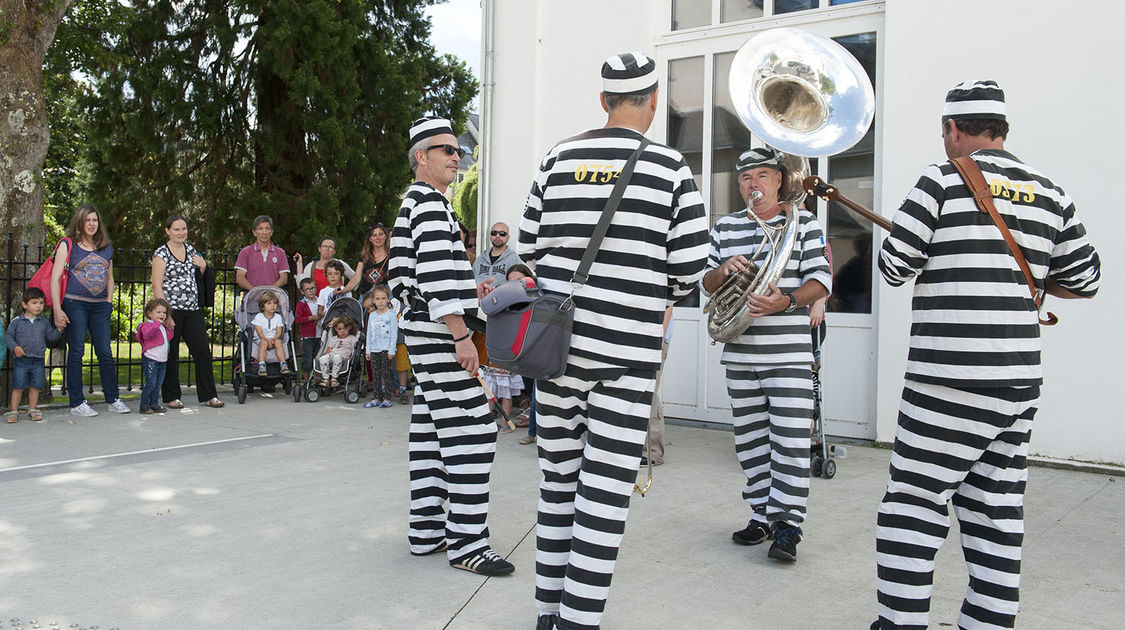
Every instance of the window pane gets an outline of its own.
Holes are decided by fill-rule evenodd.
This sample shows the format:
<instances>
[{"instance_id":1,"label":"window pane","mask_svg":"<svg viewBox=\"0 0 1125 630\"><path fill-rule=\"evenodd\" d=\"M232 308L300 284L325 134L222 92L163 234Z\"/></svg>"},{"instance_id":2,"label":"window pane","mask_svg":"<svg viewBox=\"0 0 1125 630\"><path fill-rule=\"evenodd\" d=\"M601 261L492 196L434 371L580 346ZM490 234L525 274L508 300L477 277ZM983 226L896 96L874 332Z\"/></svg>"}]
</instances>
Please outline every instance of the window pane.
<instances>
[{"instance_id":1,"label":"window pane","mask_svg":"<svg viewBox=\"0 0 1125 630\"><path fill-rule=\"evenodd\" d=\"M723 216L741 210L745 205L739 194L735 172L738 155L750 148L751 135L734 110L728 88L728 75L735 52L728 52L714 55L712 146L711 204L711 225Z\"/></svg>"},{"instance_id":2,"label":"window pane","mask_svg":"<svg viewBox=\"0 0 1125 630\"><path fill-rule=\"evenodd\" d=\"M672 7L672 31L707 25L711 24L711 0L673 0Z\"/></svg>"},{"instance_id":3,"label":"window pane","mask_svg":"<svg viewBox=\"0 0 1125 630\"><path fill-rule=\"evenodd\" d=\"M849 4L859 2L866 1L864 0L831 0L830 5L832 6Z\"/></svg>"},{"instance_id":4,"label":"window pane","mask_svg":"<svg viewBox=\"0 0 1125 630\"><path fill-rule=\"evenodd\" d=\"M693 174L697 188L702 189L703 165L702 160L703 140L704 72L704 57L692 57L688 58L670 60L668 64L668 125L668 144L679 151L684 157ZM678 306L699 306L698 290L678 302Z\"/></svg>"},{"instance_id":5,"label":"window pane","mask_svg":"<svg viewBox=\"0 0 1125 630\"><path fill-rule=\"evenodd\" d=\"M774 15L783 14L801 11L819 7L819 0L775 0L774 7Z\"/></svg>"},{"instance_id":6,"label":"window pane","mask_svg":"<svg viewBox=\"0 0 1125 630\"><path fill-rule=\"evenodd\" d=\"M872 249L873 228L870 222L837 203L831 203L829 209L827 231L828 240L832 248L834 273L833 296L829 303L829 310L840 312L871 313L873 253ZM828 170L831 183L837 187L843 195L868 208L872 208L874 201L874 148L875 124L856 145L843 153L829 158ZM876 38L874 33L865 33L835 39L858 59L874 85L875 71Z\"/></svg>"},{"instance_id":7,"label":"window pane","mask_svg":"<svg viewBox=\"0 0 1125 630\"><path fill-rule=\"evenodd\" d=\"M726 23L741 20L761 17L763 14L763 8L764 0L721 0L721 22Z\"/></svg>"}]
</instances>

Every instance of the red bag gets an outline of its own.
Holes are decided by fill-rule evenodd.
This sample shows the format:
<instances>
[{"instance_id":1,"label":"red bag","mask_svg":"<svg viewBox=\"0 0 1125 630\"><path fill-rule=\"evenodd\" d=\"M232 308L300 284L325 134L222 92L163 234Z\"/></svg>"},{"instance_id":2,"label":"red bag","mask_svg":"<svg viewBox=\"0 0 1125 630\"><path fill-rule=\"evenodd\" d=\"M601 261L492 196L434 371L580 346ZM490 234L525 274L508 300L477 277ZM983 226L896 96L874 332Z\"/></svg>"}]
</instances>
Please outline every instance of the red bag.
<instances>
[{"instance_id":1,"label":"red bag","mask_svg":"<svg viewBox=\"0 0 1125 630\"><path fill-rule=\"evenodd\" d=\"M51 308L53 304L51 290L51 280L54 266L54 262L59 246L66 242L68 249L68 261L60 277L60 298L65 295L68 278L69 264L69 255L73 250L73 241L65 236L56 246L51 254L30 279L27 286L39 288L44 292L46 307Z\"/></svg>"}]
</instances>

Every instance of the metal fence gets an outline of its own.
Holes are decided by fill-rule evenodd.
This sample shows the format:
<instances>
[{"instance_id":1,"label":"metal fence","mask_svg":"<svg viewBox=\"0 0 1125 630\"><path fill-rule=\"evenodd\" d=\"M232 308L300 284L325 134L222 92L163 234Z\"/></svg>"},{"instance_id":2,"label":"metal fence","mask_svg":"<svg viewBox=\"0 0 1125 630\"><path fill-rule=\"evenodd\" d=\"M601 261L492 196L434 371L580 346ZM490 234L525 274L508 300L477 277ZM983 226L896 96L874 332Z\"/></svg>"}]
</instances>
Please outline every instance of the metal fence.
<instances>
[{"instance_id":1,"label":"metal fence","mask_svg":"<svg viewBox=\"0 0 1125 630\"><path fill-rule=\"evenodd\" d=\"M111 349L116 361L116 369L122 397L139 394L141 387L141 350L134 337L136 326L142 321L144 305L151 296L151 250L128 249L114 251L114 309L111 318ZM233 317L239 291L235 283L234 255L200 252L216 273L215 306L204 309L213 359L212 368L217 385L232 382L236 346L238 337ZM52 250L41 245L15 244L12 232L8 231L6 246L0 245L0 249L5 255L0 261L0 299L5 300L3 324L5 331L10 320L22 312L20 298L27 283ZM39 396L42 403L49 403L54 396L65 397L65 371L66 353L64 349L53 349L46 362L47 385ZM97 362L88 341L83 363L83 381L88 393L100 392ZM180 355L181 372L186 368L187 377L180 382L189 387L195 384L195 365L186 347L182 345ZM6 407L10 398L11 362L8 358L0 369L0 389L4 396L1 405Z\"/></svg>"}]
</instances>

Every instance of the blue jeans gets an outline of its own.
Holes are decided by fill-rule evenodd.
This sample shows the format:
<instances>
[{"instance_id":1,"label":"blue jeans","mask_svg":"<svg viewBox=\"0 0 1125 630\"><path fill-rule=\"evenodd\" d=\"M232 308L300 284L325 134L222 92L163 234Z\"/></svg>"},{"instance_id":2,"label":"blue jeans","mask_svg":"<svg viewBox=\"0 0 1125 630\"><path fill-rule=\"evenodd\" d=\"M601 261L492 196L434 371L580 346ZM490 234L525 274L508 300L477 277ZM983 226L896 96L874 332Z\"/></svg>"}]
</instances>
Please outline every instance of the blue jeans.
<instances>
[{"instance_id":1,"label":"blue jeans","mask_svg":"<svg viewBox=\"0 0 1125 630\"><path fill-rule=\"evenodd\" d=\"M82 378L82 363L87 330L90 335L98 361L102 389L107 403L119 400L119 394L115 362L110 349L110 317L113 305L107 301L89 302L63 298L62 309L70 321L65 330L67 347L66 383L70 407L76 407L84 401Z\"/></svg>"},{"instance_id":2,"label":"blue jeans","mask_svg":"<svg viewBox=\"0 0 1125 630\"><path fill-rule=\"evenodd\" d=\"M141 396L140 410L158 407L160 390L165 377L167 366L167 362L160 362L150 358L142 356L142 370L144 379Z\"/></svg>"}]
</instances>

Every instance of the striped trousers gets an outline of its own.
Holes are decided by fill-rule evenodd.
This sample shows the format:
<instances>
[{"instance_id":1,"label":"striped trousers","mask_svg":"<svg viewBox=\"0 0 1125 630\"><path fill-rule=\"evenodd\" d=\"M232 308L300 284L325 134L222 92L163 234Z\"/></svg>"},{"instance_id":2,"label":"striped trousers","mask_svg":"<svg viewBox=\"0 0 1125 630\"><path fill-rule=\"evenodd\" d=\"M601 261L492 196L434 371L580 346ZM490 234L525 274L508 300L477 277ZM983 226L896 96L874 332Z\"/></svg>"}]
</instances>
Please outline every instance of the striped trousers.
<instances>
[{"instance_id":1,"label":"striped trousers","mask_svg":"<svg viewBox=\"0 0 1125 630\"><path fill-rule=\"evenodd\" d=\"M728 364L726 368L727 385L734 418L735 451L747 479L742 495L753 511L752 519L772 529L780 522L799 529L805 519L810 480L811 427L813 406L812 375L810 365L774 365L756 366Z\"/></svg>"},{"instance_id":2,"label":"striped trousers","mask_svg":"<svg viewBox=\"0 0 1125 630\"><path fill-rule=\"evenodd\" d=\"M409 521L410 551L415 554L429 553L445 543L450 561L489 547L487 523L490 473L496 449L496 424L491 420L487 399L477 380L466 372L457 362L453 343L446 326L425 322L404 322L406 344L417 381L413 403L409 435L410 508Z\"/></svg>"},{"instance_id":3,"label":"striped trousers","mask_svg":"<svg viewBox=\"0 0 1125 630\"><path fill-rule=\"evenodd\" d=\"M540 614L558 614L558 630L593 629L599 627L624 530L631 496L643 450L655 379L655 370L630 369L572 356L562 377L537 381L536 404L538 458L542 472L537 524L535 604Z\"/></svg>"},{"instance_id":4,"label":"striped trousers","mask_svg":"<svg viewBox=\"0 0 1125 630\"><path fill-rule=\"evenodd\" d=\"M950 528L948 505L951 501L961 530L961 543L970 578L958 620L959 629L970 630L1014 627L1017 612L1023 533L1023 497L1027 476L1026 461L1033 417L1037 409L1040 387L959 389L907 381L903 392L886 493L880 505L877 518L878 608L880 629L924 629L928 626L935 556Z\"/></svg>"}]
</instances>

